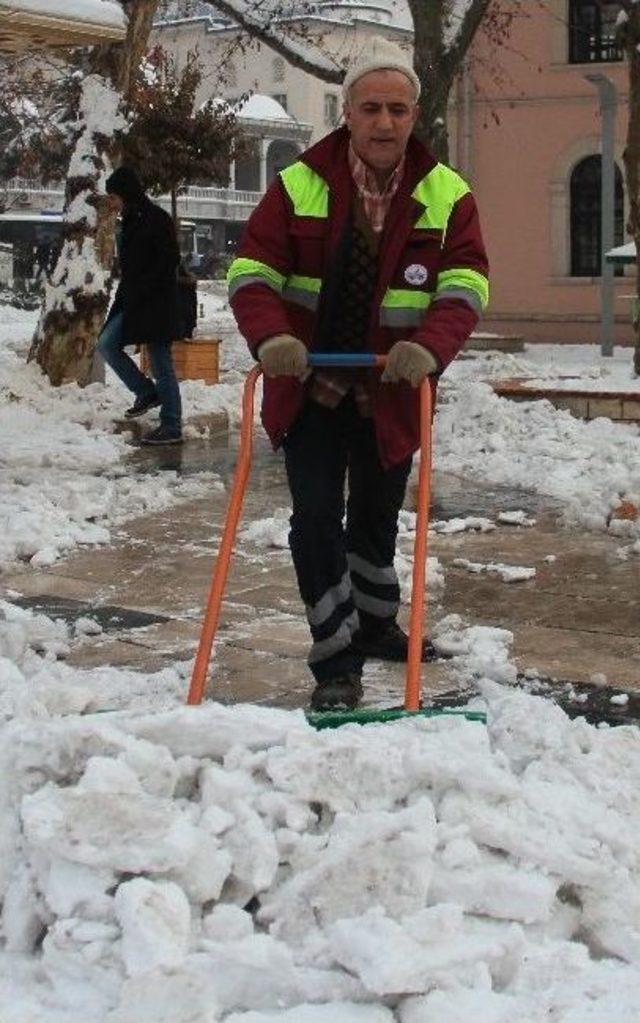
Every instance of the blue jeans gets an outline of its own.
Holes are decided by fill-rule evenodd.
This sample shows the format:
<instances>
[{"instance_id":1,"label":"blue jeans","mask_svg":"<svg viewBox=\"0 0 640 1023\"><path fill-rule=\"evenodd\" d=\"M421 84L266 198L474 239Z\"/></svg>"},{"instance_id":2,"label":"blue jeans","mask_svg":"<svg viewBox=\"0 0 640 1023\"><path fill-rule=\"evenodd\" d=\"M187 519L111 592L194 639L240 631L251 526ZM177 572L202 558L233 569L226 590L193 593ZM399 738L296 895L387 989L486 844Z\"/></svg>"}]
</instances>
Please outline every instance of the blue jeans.
<instances>
[{"instance_id":1,"label":"blue jeans","mask_svg":"<svg viewBox=\"0 0 640 1023\"><path fill-rule=\"evenodd\" d=\"M103 329L98 340L97 347L98 352L127 388L138 398L145 398L157 392L161 403L160 412L160 421L162 425L177 430L181 429L182 410L180 391L171 356L171 344L148 345L148 352L155 383L141 371L131 357L125 352L122 340L122 314L118 313Z\"/></svg>"}]
</instances>

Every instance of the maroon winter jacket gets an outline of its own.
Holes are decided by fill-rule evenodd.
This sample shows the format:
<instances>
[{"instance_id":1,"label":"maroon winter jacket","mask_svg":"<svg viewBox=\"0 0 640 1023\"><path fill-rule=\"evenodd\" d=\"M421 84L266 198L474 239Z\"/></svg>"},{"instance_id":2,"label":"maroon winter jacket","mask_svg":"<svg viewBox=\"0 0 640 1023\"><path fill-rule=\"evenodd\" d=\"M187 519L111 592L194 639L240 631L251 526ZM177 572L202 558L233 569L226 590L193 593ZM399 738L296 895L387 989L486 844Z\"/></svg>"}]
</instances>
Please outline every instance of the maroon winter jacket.
<instances>
[{"instance_id":1,"label":"maroon winter jacket","mask_svg":"<svg viewBox=\"0 0 640 1023\"><path fill-rule=\"evenodd\" d=\"M351 205L355 191L348 163L349 132L343 126L303 153L299 159L322 177L329 187L328 218L297 215L280 175L270 187L247 223L236 257L259 261L286 278L291 274L322 278L319 308L313 310L288 299L263 280L250 278L232 294L231 304L236 320L254 356L261 341L278 334L290 334L302 340L310 350L327 350L318 337L324 296L332 290L336 256L349 225ZM389 208L380 242L378 279L374 295L368 345L370 351L384 355L398 339L414 341L432 350L443 371L459 352L479 319L478 297L462 288L448 288L423 312L419 325L408 328L380 324L380 305L387 289L425 288L433 292L440 273L462 269L487 277L488 265L474 199L469 191L455 202L449 216L446 231L414 226L427 209L411 193L438 163L413 135L407 146L404 176ZM375 429L381 459L388 467L405 459L419 447L419 391L406 383L380 384L378 371L371 370ZM306 387L294 377L264 378L262 419L274 446L278 446L304 403ZM426 269L426 284L414 283L416 265L422 275ZM234 264L228 277L233 280Z\"/></svg>"}]
</instances>

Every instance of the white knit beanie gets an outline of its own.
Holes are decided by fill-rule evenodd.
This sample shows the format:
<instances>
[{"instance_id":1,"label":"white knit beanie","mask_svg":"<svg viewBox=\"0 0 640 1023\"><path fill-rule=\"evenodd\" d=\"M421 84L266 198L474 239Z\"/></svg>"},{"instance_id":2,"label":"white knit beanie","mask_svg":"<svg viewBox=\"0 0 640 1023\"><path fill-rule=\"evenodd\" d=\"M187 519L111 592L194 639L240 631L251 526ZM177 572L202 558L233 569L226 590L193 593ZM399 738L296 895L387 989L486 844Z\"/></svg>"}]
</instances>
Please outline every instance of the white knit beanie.
<instances>
[{"instance_id":1,"label":"white knit beanie","mask_svg":"<svg viewBox=\"0 0 640 1023\"><path fill-rule=\"evenodd\" d=\"M373 71L386 70L395 70L400 72L408 78L414 87L417 100L420 95L421 87L419 79L409 59L405 53L396 43L381 36L375 36L371 40L366 50L359 54L354 63L347 71L342 88L344 100L348 100L349 90L354 83L366 74Z\"/></svg>"}]
</instances>

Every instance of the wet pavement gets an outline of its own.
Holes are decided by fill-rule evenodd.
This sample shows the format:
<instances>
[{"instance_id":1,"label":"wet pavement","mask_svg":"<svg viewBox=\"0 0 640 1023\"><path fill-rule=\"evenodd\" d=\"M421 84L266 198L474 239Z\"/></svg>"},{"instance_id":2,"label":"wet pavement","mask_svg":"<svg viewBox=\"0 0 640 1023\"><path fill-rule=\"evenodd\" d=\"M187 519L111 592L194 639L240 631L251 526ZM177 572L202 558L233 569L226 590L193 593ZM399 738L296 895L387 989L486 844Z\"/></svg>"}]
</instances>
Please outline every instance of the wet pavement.
<instances>
[{"instance_id":1,"label":"wet pavement","mask_svg":"<svg viewBox=\"0 0 640 1023\"><path fill-rule=\"evenodd\" d=\"M456 612L468 623L504 627L514 634L513 653L522 687L551 696L570 713L612 722L640 720L640 558L620 556L625 544L610 536L563 528L557 521L557 508L540 496L503 487L488 487L467 478L435 473L432 521L479 515L495 521L499 512L519 508L537 521L532 528L502 525L492 531L432 535L429 553L441 560L446 586L428 603L431 622ZM212 489L210 495L120 526L110 547L79 550L47 569L22 568L0 577L0 594L20 594L20 603L73 623L83 616L95 617L103 632L77 637L68 660L79 666L117 665L150 671L193 657L228 495ZM232 563L213 662L210 694L225 702L248 701L292 707L305 705L312 685L306 664L307 630L287 549L264 550L242 538ZM220 428L206 441L190 441L182 447L162 450L132 449L130 464L134 472L155 473L170 469L186 475L212 470L230 485L237 452L237 437ZM281 456L272 452L260 432L255 439L254 462L240 529L289 505ZM468 680L463 687L452 663L443 661L424 667L423 684L429 701L454 705L469 698ZM403 665L368 664L365 673L366 701L372 704L402 702ZM535 580L508 584L493 576L472 574L454 560L536 567Z\"/></svg>"}]
</instances>

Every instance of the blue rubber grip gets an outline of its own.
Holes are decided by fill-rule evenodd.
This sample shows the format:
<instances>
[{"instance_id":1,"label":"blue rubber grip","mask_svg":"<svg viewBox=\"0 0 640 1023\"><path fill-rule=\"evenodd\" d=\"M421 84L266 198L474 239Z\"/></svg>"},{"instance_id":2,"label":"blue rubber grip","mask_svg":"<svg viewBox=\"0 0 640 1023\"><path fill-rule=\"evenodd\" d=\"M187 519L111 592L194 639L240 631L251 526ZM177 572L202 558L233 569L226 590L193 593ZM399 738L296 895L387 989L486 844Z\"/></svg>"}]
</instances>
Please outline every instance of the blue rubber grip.
<instances>
[{"instance_id":1,"label":"blue rubber grip","mask_svg":"<svg viewBox=\"0 0 640 1023\"><path fill-rule=\"evenodd\" d=\"M353 367L372 366L376 366L376 355L372 353L321 353L313 352L308 354L308 365L313 366L349 366Z\"/></svg>"}]
</instances>

